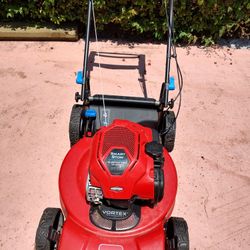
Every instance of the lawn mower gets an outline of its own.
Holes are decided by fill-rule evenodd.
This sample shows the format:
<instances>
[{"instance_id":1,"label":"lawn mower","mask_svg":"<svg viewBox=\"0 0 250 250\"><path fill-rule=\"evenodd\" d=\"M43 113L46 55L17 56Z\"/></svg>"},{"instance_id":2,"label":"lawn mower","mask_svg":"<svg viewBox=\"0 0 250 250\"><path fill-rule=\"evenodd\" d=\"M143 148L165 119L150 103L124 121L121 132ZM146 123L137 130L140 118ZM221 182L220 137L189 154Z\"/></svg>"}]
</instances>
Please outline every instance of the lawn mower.
<instances>
[{"instance_id":1,"label":"lawn mower","mask_svg":"<svg viewBox=\"0 0 250 250\"><path fill-rule=\"evenodd\" d=\"M92 17L95 28L96 41L97 38L93 0L89 0L84 56L83 71L78 72L76 82L81 85L81 92L75 94L75 100L82 103L73 105L69 125L69 134L71 147L62 164L59 177L59 187L62 210L58 208L48 208L44 210L36 233L35 250L78 250L93 249L103 250L164 249L189 250L189 239L187 223L183 218L170 217L174 206L177 189L177 176L174 164L169 154L174 149L176 122L180 108L181 93L183 85L182 75L177 59L176 51L173 41L173 0L169 0L169 5L166 9L166 15L168 19L168 37L165 80L162 86L159 100L147 97L139 97L108 95L101 94L92 96L90 91L89 46L91 21ZM174 100L169 98L169 91L175 89L174 79L170 75L171 58L175 58L179 90ZM174 103L179 98L179 106L176 114L172 111ZM104 53L102 56L111 56Z\"/></svg>"}]
</instances>

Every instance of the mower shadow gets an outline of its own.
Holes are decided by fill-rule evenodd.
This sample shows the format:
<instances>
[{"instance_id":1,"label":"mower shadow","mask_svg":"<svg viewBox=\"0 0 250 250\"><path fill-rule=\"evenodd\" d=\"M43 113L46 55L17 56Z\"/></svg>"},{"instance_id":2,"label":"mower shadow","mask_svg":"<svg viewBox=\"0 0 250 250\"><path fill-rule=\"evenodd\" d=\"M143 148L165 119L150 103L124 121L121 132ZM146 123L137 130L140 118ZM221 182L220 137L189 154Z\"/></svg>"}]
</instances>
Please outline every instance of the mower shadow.
<instances>
[{"instance_id":1,"label":"mower shadow","mask_svg":"<svg viewBox=\"0 0 250 250\"><path fill-rule=\"evenodd\" d=\"M88 62L88 76L86 77L90 78L91 71L93 71L94 67L99 67L107 69L116 70L138 70L139 74L139 76L138 80L145 98L148 98L145 75L146 75L146 70L145 55L143 54L134 54L122 53L104 52L100 52L98 56L98 52L94 51L91 51L89 55ZM95 61L96 56L102 58L106 58L121 59L124 61L127 59L138 59L138 65L118 65L112 64L100 63L100 64L96 62Z\"/></svg>"}]
</instances>

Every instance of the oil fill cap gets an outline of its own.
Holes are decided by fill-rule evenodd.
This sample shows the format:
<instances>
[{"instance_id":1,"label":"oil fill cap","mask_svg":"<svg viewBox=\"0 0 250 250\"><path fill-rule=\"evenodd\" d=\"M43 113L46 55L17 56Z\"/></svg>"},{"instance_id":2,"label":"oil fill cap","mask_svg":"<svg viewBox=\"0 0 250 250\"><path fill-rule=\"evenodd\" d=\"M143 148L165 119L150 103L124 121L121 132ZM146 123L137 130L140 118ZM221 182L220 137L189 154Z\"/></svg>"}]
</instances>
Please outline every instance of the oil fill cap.
<instances>
[{"instance_id":1,"label":"oil fill cap","mask_svg":"<svg viewBox=\"0 0 250 250\"><path fill-rule=\"evenodd\" d=\"M145 146L145 152L154 159L157 159L162 156L163 150L163 146L159 143L155 141L154 141L147 143Z\"/></svg>"}]
</instances>

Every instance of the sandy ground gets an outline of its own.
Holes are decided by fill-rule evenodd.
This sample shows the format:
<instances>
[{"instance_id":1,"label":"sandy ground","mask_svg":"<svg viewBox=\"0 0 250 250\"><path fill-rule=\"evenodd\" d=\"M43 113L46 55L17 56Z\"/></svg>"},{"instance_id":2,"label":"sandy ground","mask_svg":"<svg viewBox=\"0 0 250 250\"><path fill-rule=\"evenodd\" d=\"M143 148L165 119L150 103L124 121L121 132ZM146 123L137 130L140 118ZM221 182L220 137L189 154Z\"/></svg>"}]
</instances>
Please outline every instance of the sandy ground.
<instances>
[{"instance_id":1,"label":"sandy ground","mask_svg":"<svg viewBox=\"0 0 250 250\"><path fill-rule=\"evenodd\" d=\"M176 146L172 156L176 164L179 178L179 186L174 215L185 217L189 225L191 249L239 249L246 250L250 249L250 117L250 50L216 49L200 49L196 47L178 48L179 61L182 68L185 81L182 110L178 122ZM82 67L83 42L74 43L34 42L0 42L0 49L0 158L1 162L0 175L0 249L7 250L12 249L33 250L35 233L43 209L48 206L59 206L57 179L61 163L69 148L68 130L69 114L74 101L74 92L80 88L74 84L76 71ZM164 63L165 45L133 44L104 42L99 44L101 51L141 54L146 56L146 71L145 82L149 96L157 98L163 78L165 68ZM143 95L138 79L138 70L103 70L101 76L104 87L100 84L98 69L94 67L92 75L93 93L102 92L117 94ZM138 59L128 59L116 61L116 63L138 65ZM113 63L112 59L105 58L106 62ZM96 49L96 44L92 43L92 50Z\"/></svg>"}]
</instances>

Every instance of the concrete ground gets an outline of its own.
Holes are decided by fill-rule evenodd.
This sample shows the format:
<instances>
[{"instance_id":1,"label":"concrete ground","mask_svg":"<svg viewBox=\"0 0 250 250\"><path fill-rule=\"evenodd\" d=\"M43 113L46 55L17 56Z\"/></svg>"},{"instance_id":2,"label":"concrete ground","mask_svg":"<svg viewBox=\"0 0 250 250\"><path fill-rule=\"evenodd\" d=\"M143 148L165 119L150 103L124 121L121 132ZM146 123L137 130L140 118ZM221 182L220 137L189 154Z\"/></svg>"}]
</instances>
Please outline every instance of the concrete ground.
<instances>
[{"instance_id":1,"label":"concrete ground","mask_svg":"<svg viewBox=\"0 0 250 250\"><path fill-rule=\"evenodd\" d=\"M175 162L179 178L179 187L173 215L185 217L189 225L191 249L237 249L246 250L250 249L250 110L250 50L244 49L240 50L216 48L201 49L196 47L177 48L179 61L182 69L185 83L182 108L177 124L177 133L176 146L172 156ZM74 84L76 71L82 67L83 41L73 43L55 42L0 42L0 49L0 158L1 162L0 175L0 249L6 250L13 249L29 250L34 248L34 239L36 230L43 208L50 206L60 207L57 182L60 166L64 157L69 149L68 126L70 111L74 101L74 92L80 88ZM100 51L140 54L145 55L146 69L145 83L148 96L158 98L161 84L164 78L165 45L134 44L103 42L99 44ZM91 73L93 88L93 93L102 92L116 94L142 95L142 89L139 83L137 70L126 70L103 69L99 76L97 66ZM119 59L106 58L104 62L113 63L138 65L138 60L129 58ZM96 51L96 43L92 43L91 49ZM100 75L104 87L100 83Z\"/></svg>"}]
</instances>

